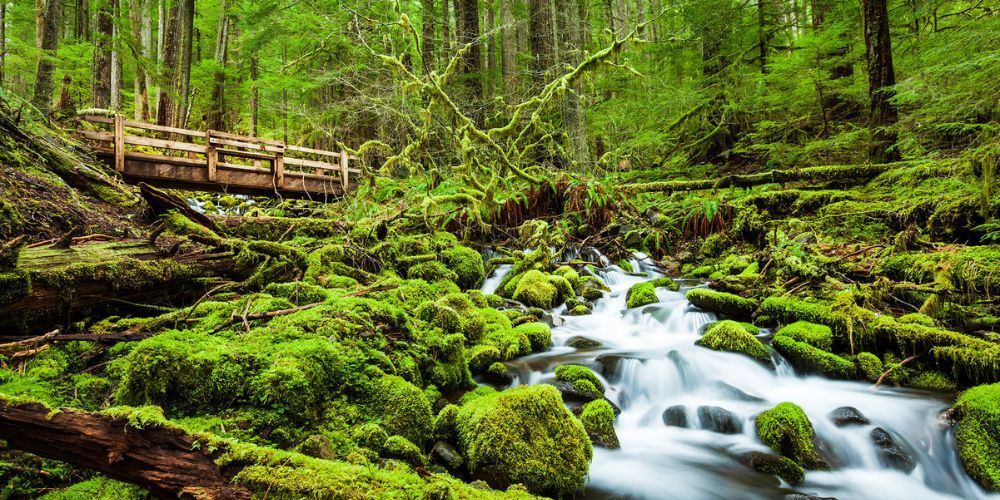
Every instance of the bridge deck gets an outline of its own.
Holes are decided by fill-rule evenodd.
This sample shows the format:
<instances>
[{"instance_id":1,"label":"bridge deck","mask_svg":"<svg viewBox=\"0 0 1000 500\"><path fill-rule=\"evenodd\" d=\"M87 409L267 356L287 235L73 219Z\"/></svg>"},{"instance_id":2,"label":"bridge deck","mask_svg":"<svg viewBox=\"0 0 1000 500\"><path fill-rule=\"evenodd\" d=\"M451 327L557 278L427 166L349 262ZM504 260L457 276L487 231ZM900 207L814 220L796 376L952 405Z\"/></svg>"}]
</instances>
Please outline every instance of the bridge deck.
<instances>
[{"instance_id":1,"label":"bridge deck","mask_svg":"<svg viewBox=\"0 0 1000 500\"><path fill-rule=\"evenodd\" d=\"M203 132L125 120L120 114L114 117L86 116L82 120L100 128L110 125L111 131L83 129L78 130L79 135L92 143L99 156L114 166L127 182L142 182L161 187L226 192L243 194L322 199L342 196L357 187L351 174L355 177L362 171L348 166L352 157L344 151L336 152L287 145L282 142L210 130ZM127 135L134 131L148 135Z\"/></svg>"}]
</instances>

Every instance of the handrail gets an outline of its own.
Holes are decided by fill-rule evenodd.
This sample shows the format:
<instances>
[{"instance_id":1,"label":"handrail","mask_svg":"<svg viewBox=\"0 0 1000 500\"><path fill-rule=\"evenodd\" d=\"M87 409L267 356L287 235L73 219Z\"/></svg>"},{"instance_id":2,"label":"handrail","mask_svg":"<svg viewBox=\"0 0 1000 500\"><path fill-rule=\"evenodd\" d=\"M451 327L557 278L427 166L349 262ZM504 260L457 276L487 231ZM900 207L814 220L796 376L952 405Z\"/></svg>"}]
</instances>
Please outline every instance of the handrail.
<instances>
[{"instance_id":1,"label":"handrail","mask_svg":"<svg viewBox=\"0 0 1000 500\"><path fill-rule=\"evenodd\" d=\"M200 131L127 120L118 114L113 117L86 115L81 117L82 121L99 124L111 125L113 129L111 133L82 129L77 132L84 138L95 141L114 143L110 151L114 156L116 170L123 172L125 167L126 145L150 147L206 156L209 181L216 182L216 169L220 166L254 168L222 161L222 156L253 160L256 166L265 161L271 163L270 171L274 177L276 187L283 187L285 174L293 175L326 176L340 180L345 193L349 188L350 173L360 174L362 170L349 167L350 160L357 160L356 156L350 155L345 151L336 152L286 144L280 141L212 130ZM134 135L126 135L125 128L183 136L201 140L204 144L193 143L186 140L164 139ZM330 161L320 161L293 156L286 156L289 152L330 158ZM296 167L291 171L286 171L285 166Z\"/></svg>"}]
</instances>

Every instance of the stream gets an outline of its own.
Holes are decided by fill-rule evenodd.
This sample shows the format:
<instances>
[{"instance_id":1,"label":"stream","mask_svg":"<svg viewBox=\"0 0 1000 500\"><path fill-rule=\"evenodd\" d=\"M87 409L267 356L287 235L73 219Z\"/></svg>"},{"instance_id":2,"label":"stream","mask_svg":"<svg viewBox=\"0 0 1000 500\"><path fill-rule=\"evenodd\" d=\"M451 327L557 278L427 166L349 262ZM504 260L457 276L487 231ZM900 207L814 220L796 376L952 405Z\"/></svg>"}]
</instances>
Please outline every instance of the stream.
<instances>
[{"instance_id":1,"label":"stream","mask_svg":"<svg viewBox=\"0 0 1000 500\"><path fill-rule=\"evenodd\" d=\"M945 395L922 391L882 387L875 391L871 383L830 380L822 377L799 375L777 353L772 354L777 369L771 370L742 355L711 350L694 345L706 326L719 318L695 308L685 299L685 291L703 283L680 280L680 292L658 289L659 303L629 310L625 305L625 293L633 284L663 276L640 255L631 262L638 273L627 273L598 256L607 265L596 272L612 291L596 303L592 315L562 316L552 330L553 348L507 363L515 375L514 385L537 384L554 380L553 369L560 364L575 363L591 366L605 384L607 398L623 410L614 423L622 447L617 450L595 447L585 498L780 498L795 493L843 499L867 498L876 499L990 498L964 471L956 453L953 436L941 415L952 403ZM753 451L770 451L755 435L754 415L788 400L802 407L811 420L821 446L821 454L832 464L832 471L807 471L804 482L794 486L741 464L740 456ZM898 449L910 457L914 468L908 472L885 465L870 434L878 427L888 432ZM714 421L701 422L698 409L705 406L723 408L734 414L742 429L728 435L704 429ZM846 406L857 408L871 424L837 427L828 417L833 410ZM680 405L688 427L667 426L662 415L666 409ZM512 266L500 266L482 287L485 292L492 292ZM599 341L600 347L577 350L566 343L576 335ZM760 338L767 343L772 332L763 329ZM563 309L552 311L558 317Z\"/></svg>"}]
</instances>

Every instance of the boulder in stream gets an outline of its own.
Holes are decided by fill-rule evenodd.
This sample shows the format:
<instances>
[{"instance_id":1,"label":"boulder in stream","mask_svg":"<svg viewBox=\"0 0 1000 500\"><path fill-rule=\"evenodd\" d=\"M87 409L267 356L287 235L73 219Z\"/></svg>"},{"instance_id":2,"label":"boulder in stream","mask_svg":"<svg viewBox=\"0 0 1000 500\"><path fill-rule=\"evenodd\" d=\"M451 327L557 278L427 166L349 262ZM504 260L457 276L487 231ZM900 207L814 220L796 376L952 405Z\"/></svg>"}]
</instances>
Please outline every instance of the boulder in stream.
<instances>
[{"instance_id":1,"label":"boulder in stream","mask_svg":"<svg viewBox=\"0 0 1000 500\"><path fill-rule=\"evenodd\" d=\"M716 323L700 339L696 341L696 345L719 351L733 352L745 355L771 368L772 363L768 349L755 337L749 333L738 323L734 321L727 320Z\"/></svg>"},{"instance_id":2,"label":"boulder in stream","mask_svg":"<svg viewBox=\"0 0 1000 500\"><path fill-rule=\"evenodd\" d=\"M588 349L600 347L602 343L598 341L582 336L577 335L572 337L568 339L566 345L573 348L578 349Z\"/></svg>"},{"instance_id":3,"label":"boulder in stream","mask_svg":"<svg viewBox=\"0 0 1000 500\"><path fill-rule=\"evenodd\" d=\"M737 434L742 432L742 421L736 414L724 408L716 406L700 406L697 410L699 424L702 429L724 434Z\"/></svg>"},{"instance_id":4,"label":"boulder in stream","mask_svg":"<svg viewBox=\"0 0 1000 500\"><path fill-rule=\"evenodd\" d=\"M771 409L763 412L756 417L755 426L758 435L764 443L773 450L790 459L807 469L829 469L829 465L817 453L815 443L815 434L811 423L802 408L792 402L782 402Z\"/></svg>"},{"instance_id":5,"label":"boulder in stream","mask_svg":"<svg viewBox=\"0 0 1000 500\"><path fill-rule=\"evenodd\" d=\"M757 451L753 451L744 454L740 457L740 461L749 467L762 473L775 475L783 479L790 484L799 484L804 478L804 469L793 461L780 455Z\"/></svg>"},{"instance_id":6,"label":"boulder in stream","mask_svg":"<svg viewBox=\"0 0 1000 500\"><path fill-rule=\"evenodd\" d=\"M850 406L845 406L834 409L829 415L829 419L838 427L843 427L853 425L867 425L871 422L857 409Z\"/></svg>"},{"instance_id":7,"label":"boulder in stream","mask_svg":"<svg viewBox=\"0 0 1000 500\"><path fill-rule=\"evenodd\" d=\"M755 301L741 297L737 295L713 290L706 288L694 288L687 292L686 297L693 305L705 311L712 312L738 319L749 319L758 306Z\"/></svg>"},{"instance_id":8,"label":"boulder in stream","mask_svg":"<svg viewBox=\"0 0 1000 500\"><path fill-rule=\"evenodd\" d=\"M906 472L912 471L916 465L912 457L900 446L889 432L880 427L877 427L871 431L870 436L878 451L879 458L880 462L883 466L900 470Z\"/></svg>"},{"instance_id":9,"label":"boulder in stream","mask_svg":"<svg viewBox=\"0 0 1000 500\"><path fill-rule=\"evenodd\" d=\"M610 402L604 399L600 399L591 402L584 405L580 419L593 445L611 449L615 449L620 448L620 443L614 428L615 412Z\"/></svg>"},{"instance_id":10,"label":"boulder in stream","mask_svg":"<svg viewBox=\"0 0 1000 500\"><path fill-rule=\"evenodd\" d=\"M687 409L682 405L676 405L667 408L662 415L662 420L666 426L683 427L688 427L687 416Z\"/></svg>"}]
</instances>

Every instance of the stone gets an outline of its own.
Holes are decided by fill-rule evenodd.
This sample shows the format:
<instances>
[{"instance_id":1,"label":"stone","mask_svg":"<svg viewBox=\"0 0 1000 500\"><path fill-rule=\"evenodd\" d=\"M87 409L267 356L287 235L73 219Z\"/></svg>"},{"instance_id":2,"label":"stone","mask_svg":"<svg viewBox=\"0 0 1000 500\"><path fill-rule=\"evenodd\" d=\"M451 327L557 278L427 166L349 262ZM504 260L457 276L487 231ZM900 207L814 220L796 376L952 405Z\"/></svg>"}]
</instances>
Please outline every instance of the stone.
<instances>
[{"instance_id":1,"label":"stone","mask_svg":"<svg viewBox=\"0 0 1000 500\"><path fill-rule=\"evenodd\" d=\"M448 443L441 441L436 441L432 449L431 457L434 462L442 465L451 470L456 470L460 468L464 462L464 460L458 450Z\"/></svg>"},{"instance_id":2,"label":"stone","mask_svg":"<svg viewBox=\"0 0 1000 500\"><path fill-rule=\"evenodd\" d=\"M871 431L870 436L873 442L878 449L879 459L882 465L886 467L908 472L912 471L916 465L912 457L900 446L896 442L890 433L880 427L877 427Z\"/></svg>"},{"instance_id":3,"label":"stone","mask_svg":"<svg viewBox=\"0 0 1000 500\"><path fill-rule=\"evenodd\" d=\"M742 430L742 423L738 417L732 412L721 407L713 406L701 406L696 410L701 428L710 431L725 434L739 434Z\"/></svg>"},{"instance_id":4,"label":"stone","mask_svg":"<svg viewBox=\"0 0 1000 500\"><path fill-rule=\"evenodd\" d=\"M867 425L871 423L858 409L848 406L845 406L834 409L829 415L829 419L838 427L843 427L853 425Z\"/></svg>"},{"instance_id":5,"label":"stone","mask_svg":"<svg viewBox=\"0 0 1000 500\"><path fill-rule=\"evenodd\" d=\"M566 345L573 348L578 349L587 349L600 347L602 344L601 342L582 336L573 336L568 340Z\"/></svg>"},{"instance_id":6,"label":"stone","mask_svg":"<svg viewBox=\"0 0 1000 500\"><path fill-rule=\"evenodd\" d=\"M686 428L688 425L686 408L682 405L676 405L667 408L663 413L662 416L663 423L667 426L680 427Z\"/></svg>"}]
</instances>

